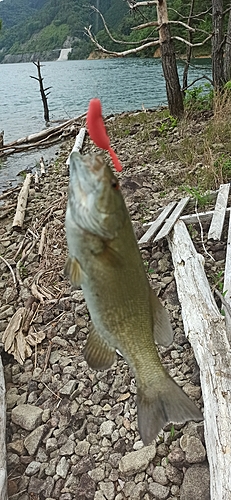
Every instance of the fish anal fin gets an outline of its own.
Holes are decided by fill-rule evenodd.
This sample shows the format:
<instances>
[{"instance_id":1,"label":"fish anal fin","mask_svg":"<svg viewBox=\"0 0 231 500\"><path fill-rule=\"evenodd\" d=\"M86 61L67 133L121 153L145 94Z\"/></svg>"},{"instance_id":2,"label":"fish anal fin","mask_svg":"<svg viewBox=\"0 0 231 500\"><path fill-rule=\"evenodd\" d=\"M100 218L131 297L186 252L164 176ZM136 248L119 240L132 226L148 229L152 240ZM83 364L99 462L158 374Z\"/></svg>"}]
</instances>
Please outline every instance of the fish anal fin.
<instances>
[{"instance_id":1,"label":"fish anal fin","mask_svg":"<svg viewBox=\"0 0 231 500\"><path fill-rule=\"evenodd\" d=\"M77 259L75 258L68 257L64 269L64 274L69 277L71 282L73 286L77 287L81 285L82 271L79 263Z\"/></svg>"},{"instance_id":2,"label":"fish anal fin","mask_svg":"<svg viewBox=\"0 0 231 500\"><path fill-rule=\"evenodd\" d=\"M115 349L110 347L106 341L97 333L92 323L90 327L90 332L87 341L86 345L83 352L85 359L90 367L94 369L102 370L110 368L114 361L115 361L116 353Z\"/></svg>"},{"instance_id":3,"label":"fish anal fin","mask_svg":"<svg viewBox=\"0 0 231 500\"><path fill-rule=\"evenodd\" d=\"M201 421L203 418L201 412L193 402L174 381L170 377L166 375L165 380L161 383L159 391L153 390L153 386L148 390L142 390L142 387L137 389L138 424L141 437L145 445L150 444L157 436L161 429L170 423L184 423L191 420L196 421Z\"/></svg>"},{"instance_id":4,"label":"fish anal fin","mask_svg":"<svg viewBox=\"0 0 231 500\"><path fill-rule=\"evenodd\" d=\"M167 346L171 344L173 340L173 333L169 317L167 312L157 296L154 292L150 286L150 299L152 311L153 319L153 331L155 342L160 345Z\"/></svg>"}]
</instances>

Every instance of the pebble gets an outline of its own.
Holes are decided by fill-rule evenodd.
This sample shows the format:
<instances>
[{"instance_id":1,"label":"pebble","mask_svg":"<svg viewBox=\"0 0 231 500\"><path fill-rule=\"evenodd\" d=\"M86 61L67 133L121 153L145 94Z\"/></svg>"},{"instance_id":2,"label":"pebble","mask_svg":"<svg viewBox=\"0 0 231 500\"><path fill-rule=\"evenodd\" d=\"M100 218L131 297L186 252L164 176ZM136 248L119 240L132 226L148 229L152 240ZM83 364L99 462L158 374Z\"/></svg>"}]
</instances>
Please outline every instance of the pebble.
<instances>
[{"instance_id":1,"label":"pebble","mask_svg":"<svg viewBox=\"0 0 231 500\"><path fill-rule=\"evenodd\" d=\"M102 437L107 436L111 436L112 432L113 432L115 427L115 423L109 420L104 422L103 422L100 427L100 434Z\"/></svg>"},{"instance_id":2,"label":"pebble","mask_svg":"<svg viewBox=\"0 0 231 500\"><path fill-rule=\"evenodd\" d=\"M180 445L185 454L186 461L189 463L197 463L204 462L206 457L206 451L200 439L194 436L189 436L186 434L181 437L180 441Z\"/></svg>"},{"instance_id":3,"label":"pebble","mask_svg":"<svg viewBox=\"0 0 231 500\"><path fill-rule=\"evenodd\" d=\"M27 436L24 441L24 445L30 455L34 455L36 451L43 436L45 428L45 425L42 425L38 427Z\"/></svg>"},{"instance_id":4,"label":"pebble","mask_svg":"<svg viewBox=\"0 0 231 500\"><path fill-rule=\"evenodd\" d=\"M31 476L35 474L40 470L41 465L42 464L36 461L32 461L27 467L25 471L25 474L29 476Z\"/></svg>"},{"instance_id":5,"label":"pebble","mask_svg":"<svg viewBox=\"0 0 231 500\"><path fill-rule=\"evenodd\" d=\"M149 488L150 493L153 495L156 500L165 500L168 498L170 490L170 488L154 482L155 483L150 483Z\"/></svg>"},{"instance_id":6,"label":"pebble","mask_svg":"<svg viewBox=\"0 0 231 500\"><path fill-rule=\"evenodd\" d=\"M126 454L120 461L119 465L119 469L122 473L126 475L130 475L135 473L140 472L146 469L150 461L154 459L156 454L156 446L154 443L153 445L145 447L139 450Z\"/></svg>"},{"instance_id":7,"label":"pebble","mask_svg":"<svg viewBox=\"0 0 231 500\"><path fill-rule=\"evenodd\" d=\"M13 422L18 425L22 428L30 431L35 429L40 424L42 420L42 416L43 410L39 407L27 404L22 404L24 405L19 405L12 409L11 417Z\"/></svg>"},{"instance_id":8,"label":"pebble","mask_svg":"<svg viewBox=\"0 0 231 500\"><path fill-rule=\"evenodd\" d=\"M68 460L64 457L62 457L60 461L58 463L56 467L56 474L62 478L65 479L67 475L69 468L70 465L69 460Z\"/></svg>"},{"instance_id":9,"label":"pebble","mask_svg":"<svg viewBox=\"0 0 231 500\"><path fill-rule=\"evenodd\" d=\"M180 490L180 500L210 500L210 483L209 470L207 465L203 464L204 465L194 465L187 469L184 476L183 483Z\"/></svg>"},{"instance_id":10,"label":"pebble","mask_svg":"<svg viewBox=\"0 0 231 500\"><path fill-rule=\"evenodd\" d=\"M114 500L115 496L115 487L113 482L109 481L107 482L100 482L99 485L100 488L103 493L103 494L107 500Z\"/></svg>"},{"instance_id":11,"label":"pebble","mask_svg":"<svg viewBox=\"0 0 231 500\"><path fill-rule=\"evenodd\" d=\"M166 471L165 467L161 466L156 466L153 471L152 476L155 482L156 482L163 485L167 485L168 483L168 479L166 473Z\"/></svg>"}]
</instances>

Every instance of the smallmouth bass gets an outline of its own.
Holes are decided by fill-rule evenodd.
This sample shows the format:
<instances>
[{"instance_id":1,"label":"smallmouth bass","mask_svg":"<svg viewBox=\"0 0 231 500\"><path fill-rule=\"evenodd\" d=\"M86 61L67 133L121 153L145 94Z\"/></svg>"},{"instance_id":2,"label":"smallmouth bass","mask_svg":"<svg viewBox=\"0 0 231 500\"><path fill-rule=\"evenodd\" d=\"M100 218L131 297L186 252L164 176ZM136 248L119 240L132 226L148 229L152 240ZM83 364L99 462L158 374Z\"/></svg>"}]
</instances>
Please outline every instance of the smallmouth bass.
<instances>
[{"instance_id":1,"label":"smallmouth bass","mask_svg":"<svg viewBox=\"0 0 231 500\"><path fill-rule=\"evenodd\" d=\"M85 358L90 368L103 370L109 368L115 360L116 349L120 351L133 372L137 383L137 398L138 424L141 437L145 445L149 444L167 423L182 423L188 420L201 420L202 416L200 411L168 374L161 363L156 349L155 342L168 346L172 341L173 334L168 316L160 301L151 288L148 281L129 215L116 177L100 155L90 155L82 156L78 153L72 153L70 157L70 173L69 196L66 215L66 234L69 252L69 256L64 270L74 286L81 286L92 321L90 331L84 351Z\"/></svg>"}]
</instances>

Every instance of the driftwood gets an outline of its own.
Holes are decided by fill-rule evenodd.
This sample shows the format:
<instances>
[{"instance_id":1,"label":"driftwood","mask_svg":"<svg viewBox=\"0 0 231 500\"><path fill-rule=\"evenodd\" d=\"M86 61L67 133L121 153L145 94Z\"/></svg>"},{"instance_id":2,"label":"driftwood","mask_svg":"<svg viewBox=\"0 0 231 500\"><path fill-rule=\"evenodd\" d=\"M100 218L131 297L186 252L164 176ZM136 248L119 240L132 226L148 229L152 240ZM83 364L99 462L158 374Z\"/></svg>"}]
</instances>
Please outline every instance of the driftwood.
<instances>
[{"instance_id":1,"label":"driftwood","mask_svg":"<svg viewBox=\"0 0 231 500\"><path fill-rule=\"evenodd\" d=\"M21 229L23 225L25 214L29 190L31 179L31 175L32 174L28 173L24 181L23 185L19 194L18 199L17 207L12 226L13 229Z\"/></svg>"},{"instance_id":2,"label":"driftwood","mask_svg":"<svg viewBox=\"0 0 231 500\"><path fill-rule=\"evenodd\" d=\"M84 128L83 126L79 131L79 132L76 137L75 143L72 149L71 153L74 152L80 152L82 148L85 136L86 130L85 126ZM66 162L66 164L69 165L70 163L70 154Z\"/></svg>"},{"instance_id":3,"label":"driftwood","mask_svg":"<svg viewBox=\"0 0 231 500\"><path fill-rule=\"evenodd\" d=\"M5 143L1 149L0 147L0 157L9 155L17 152L21 152L32 148L43 147L47 147L61 140L63 136L67 137L69 135L73 134L73 125L78 125L78 121L86 116L86 112L84 114L66 121L65 122L54 127L49 127L39 132L40 133L31 134L27 136L6 144Z\"/></svg>"},{"instance_id":4,"label":"driftwood","mask_svg":"<svg viewBox=\"0 0 231 500\"><path fill-rule=\"evenodd\" d=\"M45 176L45 166L43 157L41 157L40 160L40 171L42 176Z\"/></svg>"},{"instance_id":5,"label":"driftwood","mask_svg":"<svg viewBox=\"0 0 231 500\"><path fill-rule=\"evenodd\" d=\"M19 308L12 317L3 334L2 339L5 351L13 355L16 360L21 364L23 364L26 358L31 356L32 352L31 348L41 342L45 337L45 331L35 332L33 326L31 326L38 304L34 297L30 296L24 308L23 306Z\"/></svg>"},{"instance_id":6,"label":"driftwood","mask_svg":"<svg viewBox=\"0 0 231 500\"><path fill-rule=\"evenodd\" d=\"M6 432L6 415L5 392L5 385L4 374L1 357L0 355L0 406L1 410L0 417L0 500L8 500L7 489L7 479L6 458L6 444L5 440Z\"/></svg>"},{"instance_id":7,"label":"driftwood","mask_svg":"<svg viewBox=\"0 0 231 500\"><path fill-rule=\"evenodd\" d=\"M47 226L45 225L42 229L40 241L39 246L38 253L39 257L42 257L45 241Z\"/></svg>"},{"instance_id":8,"label":"driftwood","mask_svg":"<svg viewBox=\"0 0 231 500\"><path fill-rule=\"evenodd\" d=\"M204 403L205 433L205 439L208 459L210 467L210 482L211 500L230 500L231 484L231 448L230 444L231 426L231 377L230 373L231 351L226 329L224 318L220 313L210 289L203 266L203 257L197 253L183 221L179 221L175 224L172 234L169 238L169 244L172 255L179 299L181 303L183 320L185 332L193 348L201 374L201 385Z\"/></svg>"}]
</instances>

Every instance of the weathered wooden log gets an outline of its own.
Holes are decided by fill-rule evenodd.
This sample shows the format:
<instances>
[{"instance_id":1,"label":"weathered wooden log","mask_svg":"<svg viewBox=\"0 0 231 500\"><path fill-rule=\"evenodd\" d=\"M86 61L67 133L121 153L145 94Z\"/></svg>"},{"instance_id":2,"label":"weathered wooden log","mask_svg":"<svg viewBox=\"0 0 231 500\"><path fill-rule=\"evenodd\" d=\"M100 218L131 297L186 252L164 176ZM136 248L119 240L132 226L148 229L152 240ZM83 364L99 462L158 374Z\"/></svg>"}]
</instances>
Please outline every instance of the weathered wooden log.
<instances>
[{"instance_id":1,"label":"weathered wooden log","mask_svg":"<svg viewBox=\"0 0 231 500\"><path fill-rule=\"evenodd\" d=\"M86 129L85 127L81 127L81 128L79 131L79 132L76 137L75 143L72 149L71 153L74 152L80 152L82 148L84 139L85 137ZM66 162L66 164L69 165L70 163L70 154Z\"/></svg>"},{"instance_id":2,"label":"weathered wooden log","mask_svg":"<svg viewBox=\"0 0 231 500\"><path fill-rule=\"evenodd\" d=\"M6 415L5 392L5 384L3 368L2 364L1 355L0 358L0 500L8 500L7 489L7 478L6 457Z\"/></svg>"},{"instance_id":3,"label":"weathered wooden log","mask_svg":"<svg viewBox=\"0 0 231 500\"><path fill-rule=\"evenodd\" d=\"M6 155L12 154L15 152L20 152L27 149L40 146L48 146L47 142L51 143L56 142L60 139L63 134L68 135L67 129L70 128L70 133L74 133L73 132L72 124L77 124L78 121L86 116L86 113L66 121L54 127L49 127L37 133L29 135L11 142L3 145L0 149L0 157Z\"/></svg>"},{"instance_id":4,"label":"weathered wooden log","mask_svg":"<svg viewBox=\"0 0 231 500\"><path fill-rule=\"evenodd\" d=\"M13 229L21 229L23 225L25 214L28 196L31 179L31 173L28 173L25 179L22 187L18 197L17 207L12 226Z\"/></svg>"},{"instance_id":5,"label":"weathered wooden log","mask_svg":"<svg viewBox=\"0 0 231 500\"><path fill-rule=\"evenodd\" d=\"M202 393L204 402L205 438L207 453L210 469L210 482L211 500L230 500L231 484L231 447L230 443L231 429L231 378L230 374L231 358L231 350L227 335L224 318L220 313L210 289L204 269L202 256L197 253L183 221L179 220L175 225L171 236L168 238L174 264L178 295L182 309L182 317L184 325L185 333L193 348L197 362L200 368Z\"/></svg>"}]
</instances>

